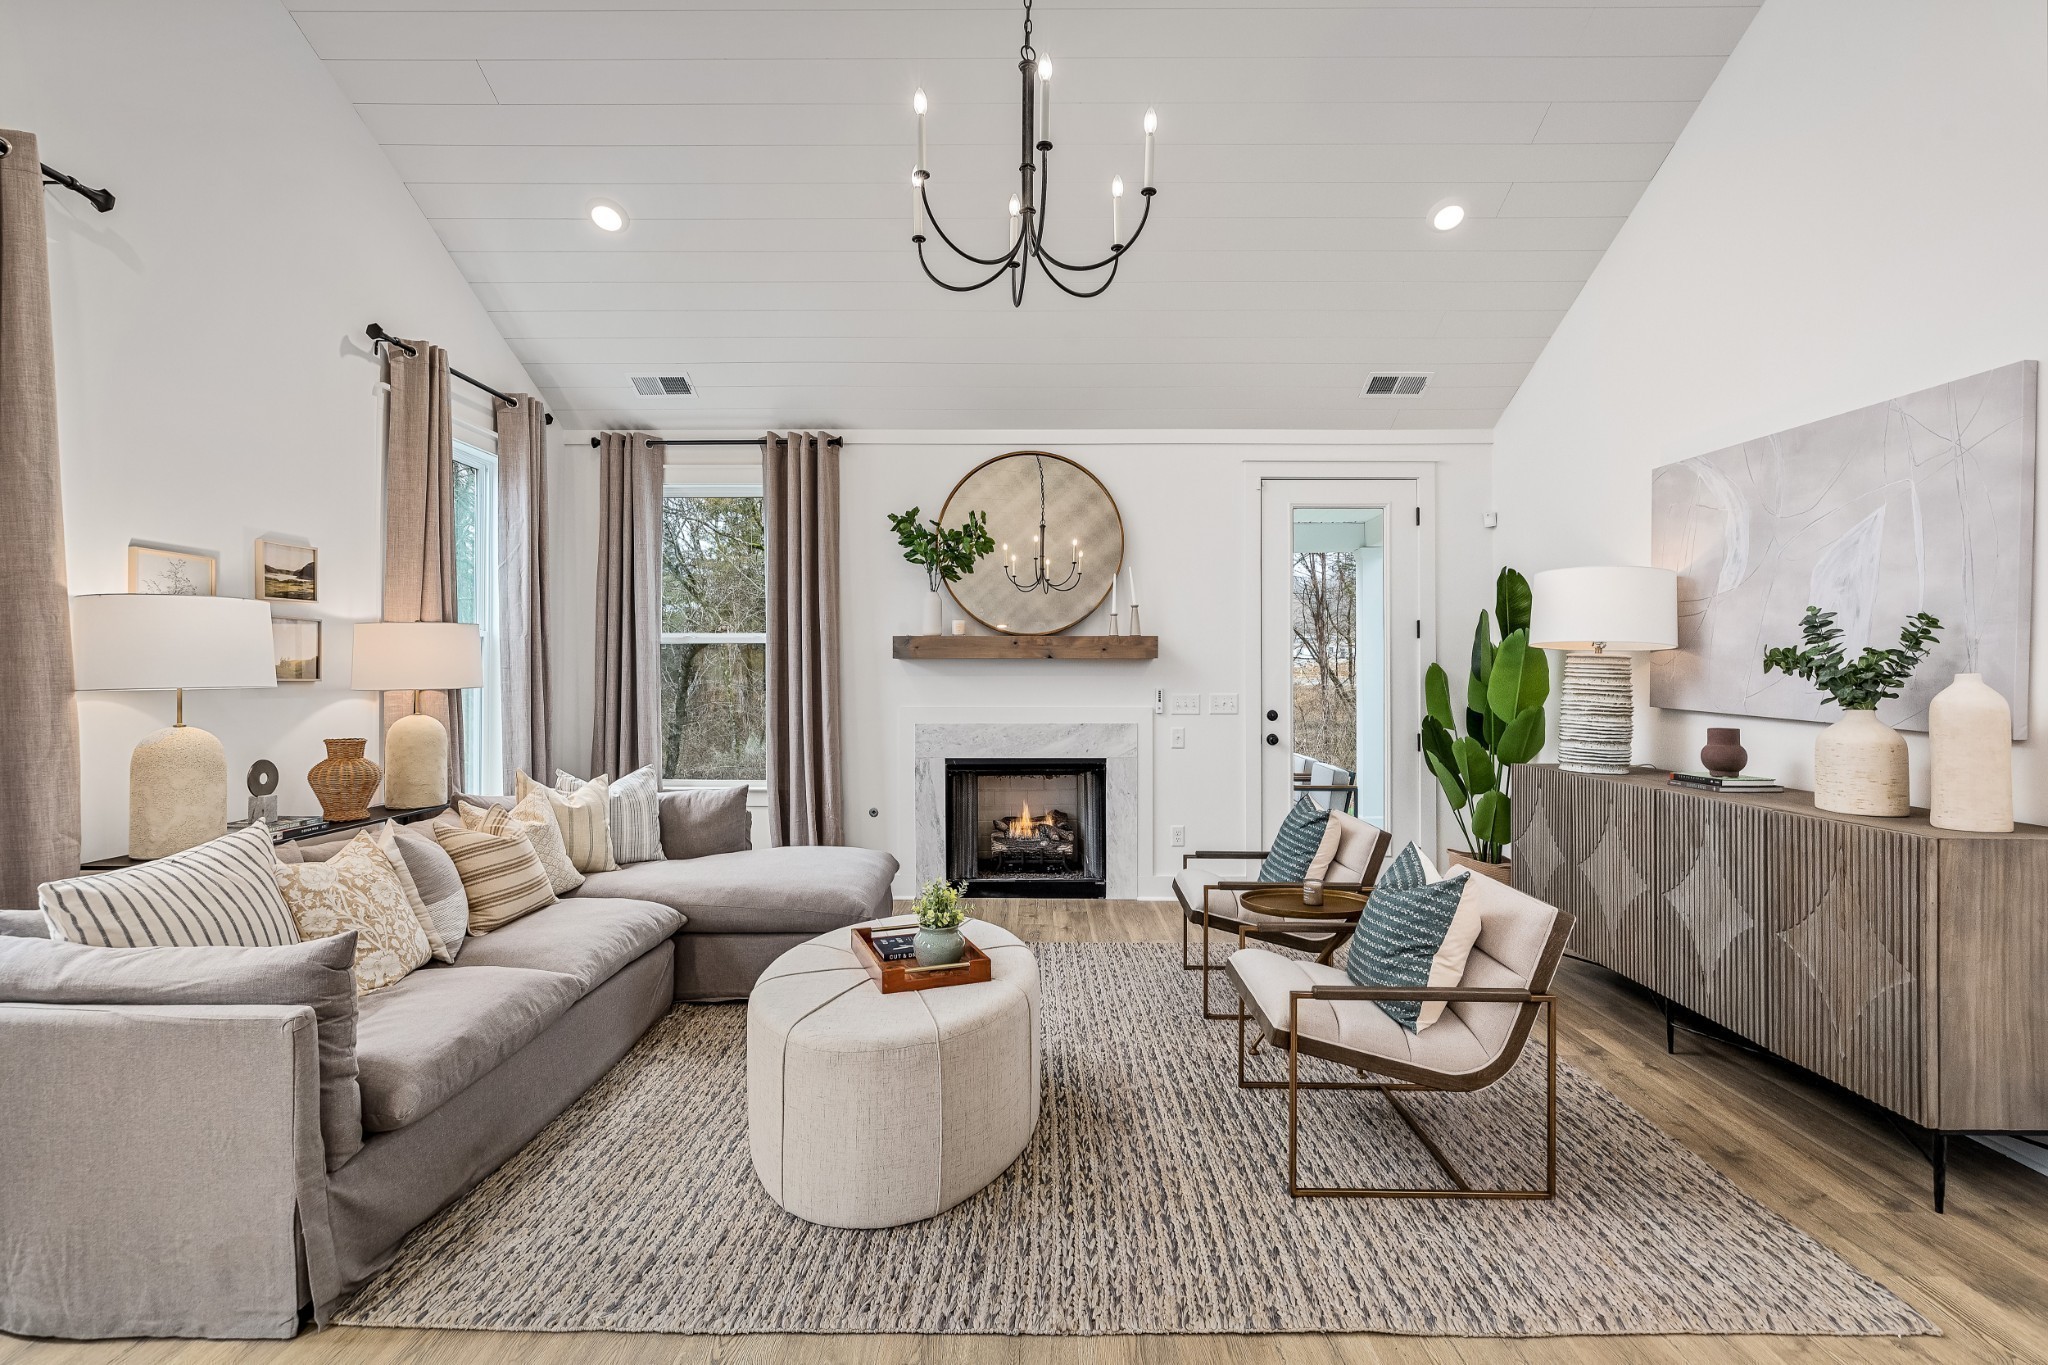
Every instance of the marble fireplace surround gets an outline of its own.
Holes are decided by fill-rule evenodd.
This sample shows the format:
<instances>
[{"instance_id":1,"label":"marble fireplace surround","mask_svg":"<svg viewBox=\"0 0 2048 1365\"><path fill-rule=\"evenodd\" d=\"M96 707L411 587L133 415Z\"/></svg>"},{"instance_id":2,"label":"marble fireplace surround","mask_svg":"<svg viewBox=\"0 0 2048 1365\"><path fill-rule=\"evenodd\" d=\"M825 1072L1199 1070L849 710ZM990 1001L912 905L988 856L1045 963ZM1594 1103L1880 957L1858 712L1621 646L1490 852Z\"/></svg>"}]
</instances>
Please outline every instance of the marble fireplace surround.
<instances>
[{"instance_id":1,"label":"marble fireplace surround","mask_svg":"<svg viewBox=\"0 0 2048 1365\"><path fill-rule=\"evenodd\" d=\"M905 716L910 764L915 886L945 876L946 759L1102 758L1105 766L1105 895L1114 900L1140 896L1140 863L1150 802L1141 788L1141 773L1148 770L1151 709L1145 708L911 708Z\"/></svg>"}]
</instances>

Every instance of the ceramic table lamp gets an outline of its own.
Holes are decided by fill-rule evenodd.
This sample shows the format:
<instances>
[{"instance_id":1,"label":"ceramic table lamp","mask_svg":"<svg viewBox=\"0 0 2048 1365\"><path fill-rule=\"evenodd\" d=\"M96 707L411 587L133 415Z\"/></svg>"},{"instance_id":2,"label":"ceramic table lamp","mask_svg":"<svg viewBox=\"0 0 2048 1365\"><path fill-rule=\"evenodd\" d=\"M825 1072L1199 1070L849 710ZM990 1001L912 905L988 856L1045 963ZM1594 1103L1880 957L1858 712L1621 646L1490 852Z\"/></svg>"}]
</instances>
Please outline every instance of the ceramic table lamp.
<instances>
[{"instance_id":1,"label":"ceramic table lamp","mask_svg":"<svg viewBox=\"0 0 2048 1365\"><path fill-rule=\"evenodd\" d=\"M276 687L270 611L262 601L218 597L147 594L81 595L72 599L73 665L77 690L176 691L176 725L147 735L131 754L129 857L157 859L226 834L227 770L224 748L214 735L184 723L184 690Z\"/></svg>"},{"instance_id":2,"label":"ceramic table lamp","mask_svg":"<svg viewBox=\"0 0 2048 1365\"><path fill-rule=\"evenodd\" d=\"M483 686L480 627L473 624L430 622L361 623L354 627L352 687L369 691L410 691L413 695L413 713L394 722L385 737L384 805L398 810L442 805L448 800L448 733L440 721L418 710L420 691L454 691Z\"/></svg>"},{"instance_id":3,"label":"ceramic table lamp","mask_svg":"<svg viewBox=\"0 0 2048 1365\"><path fill-rule=\"evenodd\" d=\"M1669 570L1641 567L1578 567L1541 572L1532 577L1531 645L1567 651L1559 692L1557 752L1561 768L1590 773L1627 773L1631 768L1634 715L1632 653L1676 648L1678 642L1676 576Z\"/></svg>"}]
</instances>

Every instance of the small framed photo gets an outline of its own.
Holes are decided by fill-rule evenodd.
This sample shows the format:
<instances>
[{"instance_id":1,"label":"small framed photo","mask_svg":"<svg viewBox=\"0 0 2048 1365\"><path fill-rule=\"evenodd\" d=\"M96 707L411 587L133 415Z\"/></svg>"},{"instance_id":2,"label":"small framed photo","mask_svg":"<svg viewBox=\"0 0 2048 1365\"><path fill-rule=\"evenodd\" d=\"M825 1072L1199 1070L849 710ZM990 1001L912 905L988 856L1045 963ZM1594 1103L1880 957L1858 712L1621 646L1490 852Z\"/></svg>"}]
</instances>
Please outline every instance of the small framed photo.
<instances>
[{"instance_id":1,"label":"small framed photo","mask_svg":"<svg viewBox=\"0 0 2048 1365\"><path fill-rule=\"evenodd\" d=\"M128 592L133 593L197 596L216 595L218 557L202 552L176 550L131 543L128 548Z\"/></svg>"},{"instance_id":2,"label":"small framed photo","mask_svg":"<svg viewBox=\"0 0 2048 1365\"><path fill-rule=\"evenodd\" d=\"M273 618L272 623L276 680L280 683L316 682L321 675L322 622L314 619Z\"/></svg>"},{"instance_id":3,"label":"small framed photo","mask_svg":"<svg viewBox=\"0 0 2048 1365\"><path fill-rule=\"evenodd\" d=\"M259 538L255 543L255 596L262 601L317 602L317 552L314 548Z\"/></svg>"}]
</instances>

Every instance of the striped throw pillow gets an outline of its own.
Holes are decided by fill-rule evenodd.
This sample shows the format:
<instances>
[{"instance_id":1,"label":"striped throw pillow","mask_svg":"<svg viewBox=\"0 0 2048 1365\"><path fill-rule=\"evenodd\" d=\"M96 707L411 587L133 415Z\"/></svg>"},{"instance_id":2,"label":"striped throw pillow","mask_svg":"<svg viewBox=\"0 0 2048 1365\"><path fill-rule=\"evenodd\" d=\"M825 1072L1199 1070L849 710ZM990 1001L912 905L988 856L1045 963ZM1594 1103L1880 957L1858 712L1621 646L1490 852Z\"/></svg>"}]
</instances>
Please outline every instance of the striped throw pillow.
<instances>
[{"instance_id":1,"label":"striped throw pillow","mask_svg":"<svg viewBox=\"0 0 2048 1365\"><path fill-rule=\"evenodd\" d=\"M437 820L429 829L454 862L468 902L468 933L479 936L556 901L547 873L527 836L517 830L495 833L449 826Z\"/></svg>"},{"instance_id":2,"label":"striped throw pillow","mask_svg":"<svg viewBox=\"0 0 2048 1365\"><path fill-rule=\"evenodd\" d=\"M1258 873L1257 880L1269 882L1300 882L1304 880L1317 854L1330 813L1304 796L1290 810L1275 835L1270 849Z\"/></svg>"},{"instance_id":3,"label":"striped throw pillow","mask_svg":"<svg viewBox=\"0 0 2048 1365\"><path fill-rule=\"evenodd\" d=\"M559 897L581 886L584 876L571 861L548 799L536 790L510 807L496 806L485 807L461 806L464 827L489 833L518 833L528 839L549 879L552 892Z\"/></svg>"},{"instance_id":4,"label":"striped throw pillow","mask_svg":"<svg viewBox=\"0 0 2048 1365\"><path fill-rule=\"evenodd\" d=\"M1346 975L1355 985L1439 987L1457 985L1479 930L1481 917L1476 902L1467 907L1470 872L1462 868L1440 880L1425 855L1411 842L1381 874L1354 933L1346 962ZM1442 1017L1444 1002L1409 1001L1378 1001L1380 1009L1411 1033L1418 1032Z\"/></svg>"},{"instance_id":5,"label":"striped throw pillow","mask_svg":"<svg viewBox=\"0 0 2048 1365\"><path fill-rule=\"evenodd\" d=\"M609 828L608 778L601 776L589 782L554 788L544 787L522 771L517 774L517 795L522 801L534 793L540 793L548 802L569 858L578 871L586 873L618 870L613 858Z\"/></svg>"},{"instance_id":6,"label":"striped throw pillow","mask_svg":"<svg viewBox=\"0 0 2048 1365\"><path fill-rule=\"evenodd\" d=\"M664 858L660 832L660 777L654 765L647 765L609 784L608 823L613 863L618 866ZM581 787L582 780L562 770L556 770L555 781L557 791L572 792Z\"/></svg>"},{"instance_id":7,"label":"striped throw pillow","mask_svg":"<svg viewBox=\"0 0 2048 1365\"><path fill-rule=\"evenodd\" d=\"M276 881L270 835L264 826L254 825L223 837L133 868L46 883L38 889L38 903L50 926L50 937L104 947L197 946L279 946L301 941Z\"/></svg>"}]
</instances>

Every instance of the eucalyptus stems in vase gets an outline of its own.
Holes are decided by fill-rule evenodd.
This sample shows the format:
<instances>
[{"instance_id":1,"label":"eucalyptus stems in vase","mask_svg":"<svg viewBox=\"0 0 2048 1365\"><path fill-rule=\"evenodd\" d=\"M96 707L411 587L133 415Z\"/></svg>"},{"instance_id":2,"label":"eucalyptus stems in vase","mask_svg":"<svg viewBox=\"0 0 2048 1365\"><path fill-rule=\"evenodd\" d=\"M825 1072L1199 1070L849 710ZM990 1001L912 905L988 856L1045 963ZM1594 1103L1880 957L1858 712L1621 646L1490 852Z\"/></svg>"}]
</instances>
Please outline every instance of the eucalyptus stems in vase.
<instances>
[{"instance_id":1,"label":"eucalyptus stems in vase","mask_svg":"<svg viewBox=\"0 0 2048 1365\"><path fill-rule=\"evenodd\" d=\"M1835 614L1809 604L1801 621L1801 647L1781 646L1766 649L1763 662L1765 672L1781 672L1807 681L1839 706L1843 718L1816 738L1814 762L1815 804L1820 809L1858 815L1898 817L1909 814L1909 768L1905 739L1877 718L1876 707L1883 701L1897 696L1938 641L1939 620L1926 612L1915 613L1901 629L1898 647L1887 649L1868 646L1853 660L1847 658Z\"/></svg>"},{"instance_id":2,"label":"eucalyptus stems in vase","mask_svg":"<svg viewBox=\"0 0 2048 1365\"><path fill-rule=\"evenodd\" d=\"M939 635L943 622L942 584L956 582L972 571L976 562L994 551L996 545L988 532L984 513L970 510L958 527L945 528L937 516L926 522L920 520L921 508L914 506L905 512L886 514L907 562L925 569L929 590L924 616L924 635Z\"/></svg>"}]
</instances>

